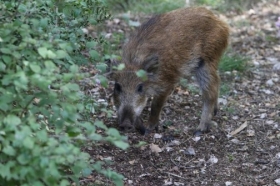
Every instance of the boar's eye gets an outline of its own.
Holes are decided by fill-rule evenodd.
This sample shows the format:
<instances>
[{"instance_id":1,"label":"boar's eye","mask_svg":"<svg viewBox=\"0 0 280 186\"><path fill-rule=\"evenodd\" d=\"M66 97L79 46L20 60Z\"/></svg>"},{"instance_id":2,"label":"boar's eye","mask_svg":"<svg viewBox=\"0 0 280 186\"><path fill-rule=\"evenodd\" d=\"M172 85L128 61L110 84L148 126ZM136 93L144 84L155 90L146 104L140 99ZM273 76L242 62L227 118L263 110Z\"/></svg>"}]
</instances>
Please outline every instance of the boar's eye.
<instances>
[{"instance_id":1,"label":"boar's eye","mask_svg":"<svg viewBox=\"0 0 280 186\"><path fill-rule=\"evenodd\" d=\"M137 87L137 91L138 93L142 93L143 91L143 84L141 82Z\"/></svg>"},{"instance_id":2,"label":"boar's eye","mask_svg":"<svg viewBox=\"0 0 280 186\"><path fill-rule=\"evenodd\" d=\"M122 89L120 84L116 82L114 86L114 91L115 93L119 93L123 90Z\"/></svg>"}]
</instances>

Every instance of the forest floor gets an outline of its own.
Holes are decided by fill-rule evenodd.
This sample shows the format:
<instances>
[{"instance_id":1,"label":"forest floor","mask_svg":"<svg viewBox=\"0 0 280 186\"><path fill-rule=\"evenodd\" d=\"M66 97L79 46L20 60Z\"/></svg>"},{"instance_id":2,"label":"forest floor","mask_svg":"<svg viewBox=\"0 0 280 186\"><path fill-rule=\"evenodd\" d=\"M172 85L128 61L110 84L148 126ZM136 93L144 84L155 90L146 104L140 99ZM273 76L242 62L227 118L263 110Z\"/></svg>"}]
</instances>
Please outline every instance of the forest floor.
<instances>
[{"instance_id":1,"label":"forest floor","mask_svg":"<svg viewBox=\"0 0 280 186\"><path fill-rule=\"evenodd\" d=\"M261 3L256 5L251 9L238 14L229 12L220 17L231 26L231 41L230 46L233 51L243 56L249 57L248 66L245 72L241 73L235 72L221 73L222 86L228 87L226 92L221 92L219 103L220 108L218 113L213 119L218 125L212 127L211 132L199 137L193 137L193 131L198 124L201 111L201 96L197 90L194 82L189 83L195 88L190 89L178 86L168 100L163 109L161 116L161 126L158 132L143 136L137 132L121 132L128 137L129 148L124 151L104 142L84 149L92 155L94 160L112 160L113 163L106 166L125 176L125 185L141 186L184 185L247 185L280 185L280 47L280 38L275 37L277 33L275 23L280 13L280 2L274 1L274 3ZM111 181L97 174L93 174L82 184L89 185L112 185ZM108 27L127 32L130 26L118 19L108 22ZM115 114L112 118L106 119L105 124L110 127L117 127ZM108 90L103 90L111 108L112 104L111 97L112 87ZM147 121L148 107L144 110L143 117ZM163 136L172 135L173 139L167 142ZM139 141L145 141L146 145L138 146Z\"/></svg>"}]
</instances>

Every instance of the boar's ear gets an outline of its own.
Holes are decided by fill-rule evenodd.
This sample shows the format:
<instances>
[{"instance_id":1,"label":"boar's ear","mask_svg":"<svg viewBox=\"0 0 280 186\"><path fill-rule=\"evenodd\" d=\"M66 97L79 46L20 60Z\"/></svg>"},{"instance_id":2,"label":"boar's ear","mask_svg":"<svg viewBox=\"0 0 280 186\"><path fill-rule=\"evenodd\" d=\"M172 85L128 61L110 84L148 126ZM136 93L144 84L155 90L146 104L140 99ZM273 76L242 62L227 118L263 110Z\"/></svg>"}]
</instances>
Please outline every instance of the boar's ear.
<instances>
[{"instance_id":1,"label":"boar's ear","mask_svg":"<svg viewBox=\"0 0 280 186\"><path fill-rule=\"evenodd\" d=\"M159 65L158 56L154 55L149 57L143 62L143 70L144 70L149 74L147 75L152 76L156 74L157 74L158 69Z\"/></svg>"},{"instance_id":2,"label":"boar's ear","mask_svg":"<svg viewBox=\"0 0 280 186\"><path fill-rule=\"evenodd\" d=\"M107 65L106 73L104 74L108 79L113 80L115 79L115 72L114 67L117 67L119 65L119 61L118 61L115 59L107 59L105 62Z\"/></svg>"}]
</instances>

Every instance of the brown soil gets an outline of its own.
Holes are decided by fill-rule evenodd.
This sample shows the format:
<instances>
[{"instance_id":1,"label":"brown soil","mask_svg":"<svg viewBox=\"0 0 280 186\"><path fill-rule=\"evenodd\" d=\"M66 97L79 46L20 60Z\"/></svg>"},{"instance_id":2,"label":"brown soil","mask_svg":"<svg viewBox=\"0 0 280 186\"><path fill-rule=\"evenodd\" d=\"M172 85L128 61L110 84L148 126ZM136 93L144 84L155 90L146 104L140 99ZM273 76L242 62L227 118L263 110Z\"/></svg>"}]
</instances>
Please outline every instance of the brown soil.
<instances>
[{"instance_id":1,"label":"brown soil","mask_svg":"<svg viewBox=\"0 0 280 186\"><path fill-rule=\"evenodd\" d=\"M130 147L125 151L104 143L89 147L84 149L91 154L94 160L112 160L113 164L105 166L125 176L125 185L141 186L186 185L277 185L275 180L280 178L280 69L276 69L280 62L280 38L276 38L275 22L280 14L280 2L274 1L269 3L262 3L257 5L252 9L240 14L228 13L222 17L230 24L232 30L231 39L231 47L236 53L250 57L248 70L242 74L235 72L221 74L222 84L230 89L220 95L220 110L213 120L218 124L213 126L210 132L198 138L194 138L192 132L198 124L201 110L201 96L192 82L192 89L178 86L168 100L163 110L161 120L161 126L158 132L147 136L143 136L136 132L121 132L127 136ZM83 182L86 185L112 185L111 180L94 173L88 180ZM130 28L123 21L116 20L110 23L110 27L126 31ZM117 127L115 117L106 119L105 124L110 127ZM148 107L144 110L143 117L146 122L148 114ZM137 144L141 141L146 141L145 145L138 148ZM105 91L108 100L111 89ZM108 106L112 106L111 100Z\"/></svg>"}]
</instances>

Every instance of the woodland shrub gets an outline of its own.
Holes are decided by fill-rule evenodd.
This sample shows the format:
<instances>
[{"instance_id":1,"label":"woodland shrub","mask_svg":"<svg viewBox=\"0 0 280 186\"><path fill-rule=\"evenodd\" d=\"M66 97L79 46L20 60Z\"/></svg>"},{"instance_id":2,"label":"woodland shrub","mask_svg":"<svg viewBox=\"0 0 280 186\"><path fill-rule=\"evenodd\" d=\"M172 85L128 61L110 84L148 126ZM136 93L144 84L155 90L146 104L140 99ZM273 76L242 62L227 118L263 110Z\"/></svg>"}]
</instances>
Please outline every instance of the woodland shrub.
<instances>
[{"instance_id":1,"label":"woodland shrub","mask_svg":"<svg viewBox=\"0 0 280 186\"><path fill-rule=\"evenodd\" d=\"M81 54L83 50L89 51L91 59L97 61L103 56L93 49L99 43L95 40L88 40L82 32L82 28L90 24L96 24L110 17L100 0L68 0L64 1L50 0L9 0L0 2L0 125L0 185L36 186L47 185L51 186L58 185L68 185L74 181L79 184L79 177L89 175L92 171L96 171L110 178L117 185L122 185L122 176L110 170L104 170L101 162L96 161L86 153L81 151L81 145L89 140L93 143L97 141L108 141L123 149L127 148L127 144L123 142L124 138L116 129L108 128L99 120L91 121L83 120L81 115L86 109L84 104L81 100L83 93L76 82L88 76L79 72L79 65L87 63L88 59ZM97 127L103 130L105 135L96 134Z\"/></svg>"}]
</instances>

